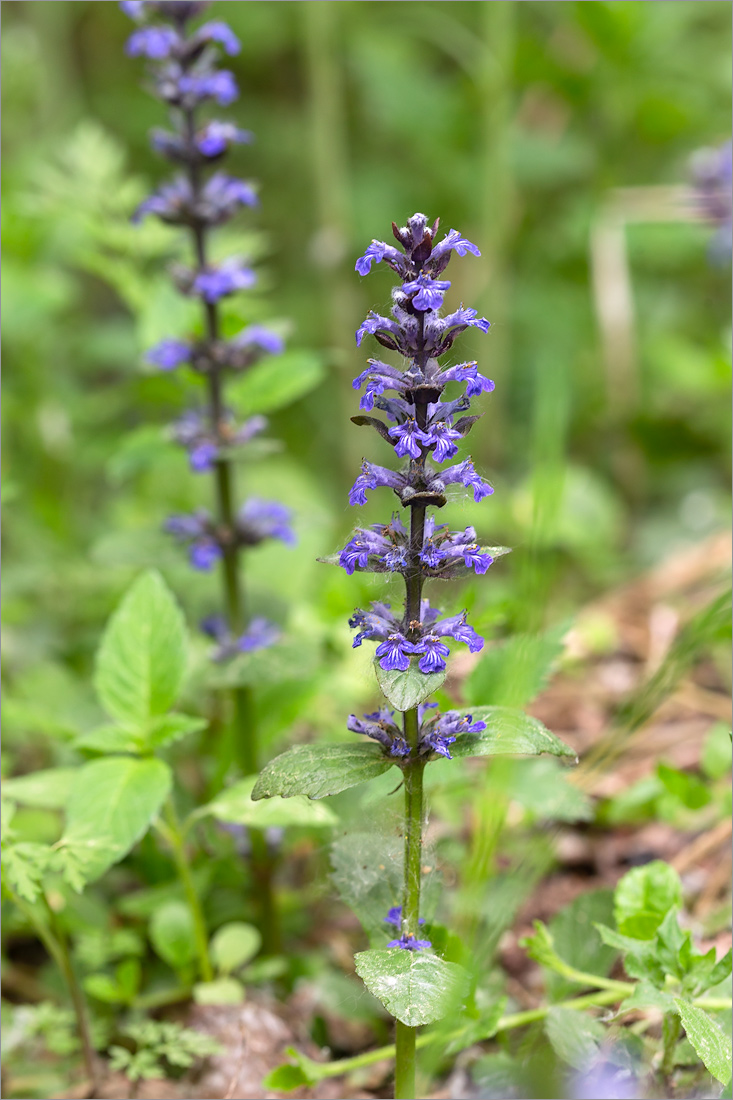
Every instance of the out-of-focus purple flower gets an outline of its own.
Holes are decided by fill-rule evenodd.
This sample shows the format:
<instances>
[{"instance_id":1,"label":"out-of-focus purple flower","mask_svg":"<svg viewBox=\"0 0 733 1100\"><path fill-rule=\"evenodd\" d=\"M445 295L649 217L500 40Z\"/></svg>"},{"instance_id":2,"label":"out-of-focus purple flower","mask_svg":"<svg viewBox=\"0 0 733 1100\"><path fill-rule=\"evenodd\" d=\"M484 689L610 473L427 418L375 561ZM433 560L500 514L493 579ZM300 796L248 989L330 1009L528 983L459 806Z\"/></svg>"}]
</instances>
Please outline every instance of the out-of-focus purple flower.
<instances>
[{"instance_id":1,"label":"out-of-focus purple flower","mask_svg":"<svg viewBox=\"0 0 733 1100\"><path fill-rule=\"evenodd\" d=\"M256 275L251 269L245 266L237 259L232 258L215 267L211 266L197 274L194 278L192 284L193 291L201 295L204 300L210 303L215 303L223 297L230 295L239 290L252 288L256 281Z\"/></svg>"},{"instance_id":2,"label":"out-of-focus purple flower","mask_svg":"<svg viewBox=\"0 0 733 1100\"><path fill-rule=\"evenodd\" d=\"M168 371L174 369L184 363L190 361L191 355L191 346L187 342L173 339L165 339L147 352L145 357L148 362L162 370Z\"/></svg>"},{"instance_id":3,"label":"out-of-focus purple flower","mask_svg":"<svg viewBox=\"0 0 733 1100\"><path fill-rule=\"evenodd\" d=\"M189 460L192 471L198 473L208 472L212 469L219 454L219 449L217 445L209 441L204 440L191 448L189 452Z\"/></svg>"},{"instance_id":4,"label":"out-of-focus purple flower","mask_svg":"<svg viewBox=\"0 0 733 1100\"><path fill-rule=\"evenodd\" d=\"M292 518L291 510L276 501L268 501L257 498L250 498L238 512L236 526L242 545L255 545L268 538L276 538L290 545L296 544L296 537L290 525Z\"/></svg>"},{"instance_id":5,"label":"out-of-focus purple flower","mask_svg":"<svg viewBox=\"0 0 733 1100\"><path fill-rule=\"evenodd\" d=\"M733 242L733 200L732 187L733 165L733 146L729 141L717 148L700 149L692 158L691 167L694 201L703 217L716 227L716 232L711 242L710 251L712 260L716 262L730 261Z\"/></svg>"},{"instance_id":6,"label":"out-of-focus purple flower","mask_svg":"<svg viewBox=\"0 0 733 1100\"><path fill-rule=\"evenodd\" d=\"M402 906L394 906L388 910L388 915L384 918L384 922L400 928L402 919ZM425 918L419 918L418 923L420 925L425 925Z\"/></svg>"},{"instance_id":7,"label":"out-of-focus purple flower","mask_svg":"<svg viewBox=\"0 0 733 1100\"><path fill-rule=\"evenodd\" d=\"M146 5L145 0L121 0L120 5L121 10L132 19L137 20L141 19L144 15Z\"/></svg>"},{"instance_id":8,"label":"out-of-focus purple flower","mask_svg":"<svg viewBox=\"0 0 733 1100\"><path fill-rule=\"evenodd\" d=\"M273 624L261 616L251 620L245 632L237 641L237 648L242 652L251 652L270 647L277 642L280 636L280 630Z\"/></svg>"},{"instance_id":9,"label":"out-of-focus purple flower","mask_svg":"<svg viewBox=\"0 0 733 1100\"><path fill-rule=\"evenodd\" d=\"M212 120L196 136L196 147L202 155L211 158L219 156L225 152L231 144L243 144L251 142L253 138L251 132L239 128L231 122Z\"/></svg>"},{"instance_id":10,"label":"out-of-focus purple flower","mask_svg":"<svg viewBox=\"0 0 733 1100\"><path fill-rule=\"evenodd\" d=\"M217 42L221 45L226 53L231 56L237 55L241 49L240 41L227 24L221 21L213 21L203 24L196 32L195 37L197 41Z\"/></svg>"},{"instance_id":11,"label":"out-of-focus purple flower","mask_svg":"<svg viewBox=\"0 0 733 1100\"><path fill-rule=\"evenodd\" d=\"M431 941L418 939L411 933L403 933L399 938L391 941L387 944L387 948L400 948L412 951L417 951L432 947Z\"/></svg>"},{"instance_id":12,"label":"out-of-focus purple flower","mask_svg":"<svg viewBox=\"0 0 733 1100\"><path fill-rule=\"evenodd\" d=\"M189 559L192 566L199 571L209 571L222 556L222 550L218 543L209 538L198 539L191 543L189 550Z\"/></svg>"},{"instance_id":13,"label":"out-of-focus purple flower","mask_svg":"<svg viewBox=\"0 0 733 1100\"><path fill-rule=\"evenodd\" d=\"M233 339L232 343L242 348L257 347L270 354L277 355L283 353L285 345L283 338L278 334L261 325L253 324L244 329Z\"/></svg>"},{"instance_id":14,"label":"out-of-focus purple flower","mask_svg":"<svg viewBox=\"0 0 733 1100\"><path fill-rule=\"evenodd\" d=\"M238 98L239 90L233 73L227 70L220 70L215 72L199 74L191 74L180 76L177 81L177 92L195 103L208 99L213 99L222 106L229 106Z\"/></svg>"},{"instance_id":15,"label":"out-of-focus purple flower","mask_svg":"<svg viewBox=\"0 0 733 1100\"><path fill-rule=\"evenodd\" d=\"M125 47L128 55L133 57L143 56L153 60L161 60L172 56L181 44L181 38L173 28L162 26L152 26L142 28L134 32L128 39Z\"/></svg>"},{"instance_id":16,"label":"out-of-focus purple flower","mask_svg":"<svg viewBox=\"0 0 733 1100\"><path fill-rule=\"evenodd\" d=\"M636 1081L629 1071L614 1065L605 1060L588 1069L585 1073L577 1074L571 1079L571 1097L575 1100L586 1100L591 1097L595 1100L636 1100L638 1095Z\"/></svg>"}]
</instances>

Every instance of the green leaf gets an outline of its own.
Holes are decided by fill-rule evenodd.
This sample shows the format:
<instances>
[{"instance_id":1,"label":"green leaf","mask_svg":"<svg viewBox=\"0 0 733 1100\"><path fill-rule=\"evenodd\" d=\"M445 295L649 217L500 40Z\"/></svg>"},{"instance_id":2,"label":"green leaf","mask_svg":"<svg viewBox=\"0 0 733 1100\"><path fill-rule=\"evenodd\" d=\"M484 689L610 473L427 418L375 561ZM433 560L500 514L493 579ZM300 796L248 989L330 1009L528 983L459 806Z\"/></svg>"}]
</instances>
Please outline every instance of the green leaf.
<instances>
[{"instance_id":1,"label":"green leaf","mask_svg":"<svg viewBox=\"0 0 733 1100\"><path fill-rule=\"evenodd\" d=\"M301 1067L286 1063L271 1071L263 1080L263 1085L267 1090L290 1091L310 1084L309 1079Z\"/></svg>"},{"instance_id":2,"label":"green leaf","mask_svg":"<svg viewBox=\"0 0 733 1100\"><path fill-rule=\"evenodd\" d=\"M90 750L106 754L135 753L140 752L140 738L128 729L121 726L106 725L81 735L74 740L74 748Z\"/></svg>"},{"instance_id":3,"label":"green leaf","mask_svg":"<svg viewBox=\"0 0 733 1100\"><path fill-rule=\"evenodd\" d=\"M651 940L670 909L680 906L682 899L681 886L678 873L668 864L658 859L643 866L631 869L618 883L615 891L614 912L617 928L622 934L638 939Z\"/></svg>"},{"instance_id":4,"label":"green leaf","mask_svg":"<svg viewBox=\"0 0 733 1100\"><path fill-rule=\"evenodd\" d=\"M731 1078L731 1065L732 1053L730 1036L723 1032L711 1016L703 1010L680 998L675 998L674 1002L677 1008L688 1038L708 1071L723 1085L727 1085Z\"/></svg>"},{"instance_id":5,"label":"green leaf","mask_svg":"<svg viewBox=\"0 0 733 1100\"><path fill-rule=\"evenodd\" d=\"M636 984L632 994L623 1001L620 1007L619 1012L632 1011L641 1008L647 1008L652 1007L665 1013L674 1012L675 1008L672 996L658 989L648 981L642 980Z\"/></svg>"},{"instance_id":6,"label":"green leaf","mask_svg":"<svg viewBox=\"0 0 733 1100\"><path fill-rule=\"evenodd\" d=\"M657 775L668 792L680 800L686 808L694 810L709 804L712 796L706 785L698 777L667 765L660 762L657 767Z\"/></svg>"},{"instance_id":7,"label":"green leaf","mask_svg":"<svg viewBox=\"0 0 733 1100\"><path fill-rule=\"evenodd\" d=\"M125 999L116 981L108 974L101 973L87 976L83 982L83 987L89 995L105 1003L114 1004L123 1003Z\"/></svg>"},{"instance_id":8,"label":"green leaf","mask_svg":"<svg viewBox=\"0 0 733 1100\"><path fill-rule=\"evenodd\" d=\"M441 686L447 676L447 669L426 675L419 670L418 659L412 658L408 669L403 672L396 670L384 671L378 661L375 661L375 671L380 688L387 699L397 710L404 711L410 710L423 702Z\"/></svg>"},{"instance_id":9,"label":"green leaf","mask_svg":"<svg viewBox=\"0 0 733 1100\"><path fill-rule=\"evenodd\" d=\"M252 792L257 781L257 776L249 776L220 792L213 801L197 811L198 815L208 814L222 821L263 829L274 827L305 826L312 827L329 827L338 823L338 818L327 805L315 802L300 795L294 795L287 799L277 796L257 802L252 801Z\"/></svg>"},{"instance_id":10,"label":"green leaf","mask_svg":"<svg viewBox=\"0 0 733 1100\"><path fill-rule=\"evenodd\" d=\"M152 945L159 957L174 969L182 969L196 957L197 952L194 922L189 905L181 901L170 901L154 911L150 924L149 934Z\"/></svg>"},{"instance_id":11,"label":"green leaf","mask_svg":"<svg viewBox=\"0 0 733 1100\"><path fill-rule=\"evenodd\" d=\"M170 790L172 779L170 770L164 762L158 760L115 757L90 762L79 769L69 799L66 830L60 844L82 849L88 853L88 879L99 877L108 867L122 859L146 832Z\"/></svg>"},{"instance_id":12,"label":"green leaf","mask_svg":"<svg viewBox=\"0 0 733 1100\"><path fill-rule=\"evenodd\" d=\"M23 842L2 847L2 880L22 898L31 903L35 902L41 894L43 877L52 861L54 854L50 847L32 842Z\"/></svg>"},{"instance_id":13,"label":"green leaf","mask_svg":"<svg viewBox=\"0 0 733 1100\"><path fill-rule=\"evenodd\" d=\"M241 983L232 977L223 977L213 981L196 984L193 989L193 999L198 1004L209 1005L241 1004L245 998L245 992Z\"/></svg>"},{"instance_id":14,"label":"green leaf","mask_svg":"<svg viewBox=\"0 0 733 1100\"><path fill-rule=\"evenodd\" d=\"M613 895L611 890L601 889L582 894L553 917L548 926L558 955L575 969L604 977L608 975L617 956L617 951L603 943L593 927L594 922L606 922L612 919ZM553 1000L560 1000L575 993L578 984L552 972L547 977Z\"/></svg>"},{"instance_id":15,"label":"green leaf","mask_svg":"<svg viewBox=\"0 0 733 1100\"><path fill-rule=\"evenodd\" d=\"M731 769L732 750L730 725L721 722L714 725L706 737L704 744L700 763L703 771L707 777L714 780L721 778L729 773Z\"/></svg>"},{"instance_id":16,"label":"green leaf","mask_svg":"<svg viewBox=\"0 0 733 1100\"><path fill-rule=\"evenodd\" d=\"M314 800L333 795L380 775L391 767L394 761L385 756L378 745L364 744L320 744L296 746L273 760L264 768L252 791L252 800L280 795L285 798L295 795L304 795Z\"/></svg>"},{"instance_id":17,"label":"green leaf","mask_svg":"<svg viewBox=\"0 0 733 1100\"><path fill-rule=\"evenodd\" d=\"M48 809L63 809L66 805L76 774L76 768L52 768L17 777L3 779L3 796L18 804Z\"/></svg>"},{"instance_id":18,"label":"green leaf","mask_svg":"<svg viewBox=\"0 0 733 1100\"><path fill-rule=\"evenodd\" d=\"M499 706L479 706L470 708L474 721L481 720L486 723L486 729L479 733L461 735L451 747L451 754L456 757L462 757L507 754L520 754L535 755L544 753L577 759L576 752L547 729L538 719L528 716L521 711Z\"/></svg>"},{"instance_id":19,"label":"green leaf","mask_svg":"<svg viewBox=\"0 0 733 1100\"><path fill-rule=\"evenodd\" d=\"M215 966L220 974L227 975L251 960L258 952L262 944L262 936L256 927L243 922L231 922L219 928L212 938L210 944L210 954Z\"/></svg>"},{"instance_id":20,"label":"green leaf","mask_svg":"<svg viewBox=\"0 0 733 1100\"><path fill-rule=\"evenodd\" d=\"M145 747L149 750L155 750L192 733L198 732L206 727L208 723L206 719L179 713L168 713L154 720L147 728L144 740Z\"/></svg>"},{"instance_id":21,"label":"green leaf","mask_svg":"<svg viewBox=\"0 0 733 1100\"><path fill-rule=\"evenodd\" d=\"M545 1021L545 1031L555 1053L561 1060L576 1069L585 1069L595 1059L600 1045L605 1035L605 1029L598 1021L583 1013L573 1009L556 1006L550 1008Z\"/></svg>"},{"instance_id":22,"label":"green leaf","mask_svg":"<svg viewBox=\"0 0 733 1100\"><path fill-rule=\"evenodd\" d=\"M233 404L242 406L247 414L271 412L295 402L320 384L325 376L325 367L322 359L309 350L291 350L279 356L267 359L253 366L242 375L232 380L231 389L231 400Z\"/></svg>"},{"instance_id":23,"label":"green leaf","mask_svg":"<svg viewBox=\"0 0 733 1100\"><path fill-rule=\"evenodd\" d=\"M563 648L563 639L569 628L569 622L563 622L545 633L538 635L516 635L504 642L485 651L464 686L464 693L469 704L481 702L510 707L523 707L533 700L544 687Z\"/></svg>"},{"instance_id":24,"label":"green leaf","mask_svg":"<svg viewBox=\"0 0 733 1100\"><path fill-rule=\"evenodd\" d=\"M435 955L393 948L382 950L370 950L358 953L355 957L356 970L367 988L387 1009L393 1017L408 1026L415 1027L438 1021L459 1004L467 986L468 976L465 970L457 964L446 962Z\"/></svg>"},{"instance_id":25,"label":"green leaf","mask_svg":"<svg viewBox=\"0 0 733 1100\"><path fill-rule=\"evenodd\" d=\"M186 665L186 631L182 612L158 572L149 572L140 577L127 593L108 624L97 656L95 684L100 701L109 715L122 725L136 729L144 727L150 718L165 713L174 702L179 692Z\"/></svg>"}]
</instances>

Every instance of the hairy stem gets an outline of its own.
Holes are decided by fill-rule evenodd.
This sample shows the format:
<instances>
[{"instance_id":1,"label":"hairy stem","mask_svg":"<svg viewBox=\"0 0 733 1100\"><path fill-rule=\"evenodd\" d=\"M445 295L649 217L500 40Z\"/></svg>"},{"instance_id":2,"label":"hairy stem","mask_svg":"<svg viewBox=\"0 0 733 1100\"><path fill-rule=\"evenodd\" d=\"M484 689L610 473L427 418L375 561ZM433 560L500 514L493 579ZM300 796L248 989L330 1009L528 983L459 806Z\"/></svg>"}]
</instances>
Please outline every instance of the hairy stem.
<instances>
[{"instance_id":1,"label":"hairy stem","mask_svg":"<svg viewBox=\"0 0 733 1100\"><path fill-rule=\"evenodd\" d=\"M193 920L195 941L199 962L199 970L202 980L206 982L212 981L214 976L209 956L207 928L198 892L193 878L180 823L171 797L168 797L164 810L167 828L165 834L171 846L176 865Z\"/></svg>"}]
</instances>

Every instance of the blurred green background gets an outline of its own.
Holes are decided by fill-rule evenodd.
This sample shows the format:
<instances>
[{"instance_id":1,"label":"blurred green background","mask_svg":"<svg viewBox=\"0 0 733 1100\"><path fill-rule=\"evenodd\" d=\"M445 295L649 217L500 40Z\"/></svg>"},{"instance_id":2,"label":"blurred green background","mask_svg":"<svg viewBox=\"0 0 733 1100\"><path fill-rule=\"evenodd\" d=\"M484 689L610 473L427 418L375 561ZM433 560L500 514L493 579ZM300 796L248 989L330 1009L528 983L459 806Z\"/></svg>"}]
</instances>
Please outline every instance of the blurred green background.
<instances>
[{"instance_id":1,"label":"blurred green background","mask_svg":"<svg viewBox=\"0 0 733 1100\"><path fill-rule=\"evenodd\" d=\"M283 734L297 715L342 728L344 708L372 690L360 652L351 653L345 618L354 604L383 590L383 578L348 577L313 560L342 546L353 521L386 519L392 504L380 493L356 517L345 501L362 456L384 463L384 444L348 422L359 404L349 384L376 346L356 350L352 334L370 307L386 307L393 275L383 267L361 281L353 263L369 241L419 209L479 243L483 259L453 260L448 305L474 305L493 322L489 337L466 332L455 347L456 361L474 357L497 385L470 440L472 454L497 491L487 503L448 505L445 519L476 524L485 541L515 547L488 575L449 597L450 607L469 606L477 627L490 636L558 621L600 591L728 524L730 269L709 262L710 227L685 214L684 192L693 151L725 140L730 132L730 4L703 0L676 2L265 2L214 4L211 17L228 19L244 45L231 64L243 93L226 115L256 133L256 143L234 156L231 169L261 182L261 208L220 239L223 250L249 249L261 264L260 290L232 308L231 319L288 318L296 398L317 377L323 380L293 404L273 409L272 431L284 448L243 471L242 488L284 499L297 511L300 547L253 552L247 566L254 608L274 613L303 644L282 674L292 677L291 691L263 693L262 715L273 713L271 737ZM168 170L147 148L147 131L163 122L161 105L143 90L143 64L123 54L130 24L115 3L13 0L3 6L5 386L6 668L18 731L26 729L40 695L80 713L79 693L103 622L126 584L143 567L159 565L194 614L213 609L216 579L192 575L158 531L166 513L208 501L208 482L190 476L183 453L167 444L162 426L195 395L194 383L145 371L141 353L156 339L185 332L187 313L169 288L164 266L174 253L176 233L150 223L137 230L127 220L138 201ZM601 270L594 291L589 248L619 223L627 282ZM597 318L627 288L635 306L604 350Z\"/></svg>"}]
</instances>

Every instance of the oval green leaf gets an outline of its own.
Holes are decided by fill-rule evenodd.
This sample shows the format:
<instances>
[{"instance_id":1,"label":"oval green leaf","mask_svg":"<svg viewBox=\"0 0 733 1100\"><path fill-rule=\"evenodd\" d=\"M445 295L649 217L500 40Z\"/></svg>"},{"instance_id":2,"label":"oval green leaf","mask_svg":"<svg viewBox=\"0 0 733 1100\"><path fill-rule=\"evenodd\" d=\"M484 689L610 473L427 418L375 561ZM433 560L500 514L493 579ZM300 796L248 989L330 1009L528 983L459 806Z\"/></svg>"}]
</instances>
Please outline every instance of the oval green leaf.
<instances>
[{"instance_id":1,"label":"oval green leaf","mask_svg":"<svg viewBox=\"0 0 733 1100\"><path fill-rule=\"evenodd\" d=\"M403 712L411 709L422 703L442 685L447 675L447 668L440 672L425 674L419 670L417 659L413 658L408 669L403 672L396 670L384 671L378 661L375 664L375 671L380 688L387 699L396 709Z\"/></svg>"},{"instance_id":2,"label":"oval green leaf","mask_svg":"<svg viewBox=\"0 0 733 1100\"><path fill-rule=\"evenodd\" d=\"M109 621L97 655L95 685L100 702L109 715L123 726L139 729L152 717L165 713L174 702L179 692L186 665L186 631L183 614L159 573L152 571L143 575L134 583Z\"/></svg>"},{"instance_id":3,"label":"oval green leaf","mask_svg":"<svg viewBox=\"0 0 733 1100\"><path fill-rule=\"evenodd\" d=\"M156 952L162 960L175 969L182 969L195 958L197 952L194 922L189 905L183 902L174 900L166 903L156 909L152 916L149 931L150 940Z\"/></svg>"},{"instance_id":4,"label":"oval green leaf","mask_svg":"<svg viewBox=\"0 0 733 1100\"><path fill-rule=\"evenodd\" d=\"M247 963L258 953L262 944L262 937L257 928L244 922L231 922L219 928L212 938L210 944L210 955L218 972L225 976Z\"/></svg>"},{"instance_id":5,"label":"oval green leaf","mask_svg":"<svg viewBox=\"0 0 733 1100\"><path fill-rule=\"evenodd\" d=\"M251 797L258 776L249 776L222 791L197 813L210 815L221 821L263 829L271 827L329 827L337 824L338 818L327 805L314 802L301 795L294 795L287 799L277 796L255 802Z\"/></svg>"},{"instance_id":6,"label":"oval green leaf","mask_svg":"<svg viewBox=\"0 0 733 1100\"><path fill-rule=\"evenodd\" d=\"M256 800L277 795L287 798L297 795L304 795L311 799L318 799L333 795L380 775L396 762L385 756L378 745L366 744L327 744L323 745L300 745L277 757L266 766L255 784L251 798Z\"/></svg>"},{"instance_id":7,"label":"oval green leaf","mask_svg":"<svg viewBox=\"0 0 733 1100\"><path fill-rule=\"evenodd\" d=\"M148 829L170 790L172 777L169 767L160 760L111 757L86 764L80 768L69 796L66 831L59 844L83 854L85 878L91 881L125 856Z\"/></svg>"},{"instance_id":8,"label":"oval green leaf","mask_svg":"<svg viewBox=\"0 0 733 1100\"><path fill-rule=\"evenodd\" d=\"M372 994L379 1000L395 1019L411 1027L422 1026L439 1020L458 1005L467 987L468 976L465 970L457 964L446 962L437 956L420 951L412 951L394 948L382 950L371 950L358 953L355 957L356 971Z\"/></svg>"},{"instance_id":9,"label":"oval green leaf","mask_svg":"<svg viewBox=\"0 0 733 1100\"><path fill-rule=\"evenodd\" d=\"M556 756L577 759L576 751L553 734L537 719L529 716L518 710L500 706L470 707L474 721L481 720L486 723L486 729L480 733L461 735L451 747L452 756L459 757L511 754L535 755L546 753Z\"/></svg>"}]
</instances>

